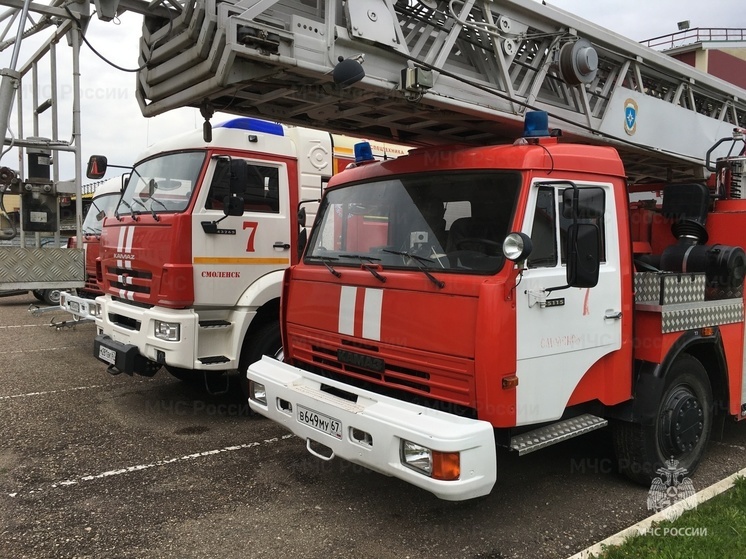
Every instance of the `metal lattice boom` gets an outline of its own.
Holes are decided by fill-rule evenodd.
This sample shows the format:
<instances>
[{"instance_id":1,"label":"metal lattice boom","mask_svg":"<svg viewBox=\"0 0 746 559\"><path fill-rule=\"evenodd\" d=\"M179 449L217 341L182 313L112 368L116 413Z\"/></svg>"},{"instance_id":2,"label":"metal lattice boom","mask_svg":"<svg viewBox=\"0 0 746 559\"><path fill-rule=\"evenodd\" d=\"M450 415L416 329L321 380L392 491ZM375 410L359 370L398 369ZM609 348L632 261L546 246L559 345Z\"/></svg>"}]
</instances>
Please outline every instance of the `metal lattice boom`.
<instances>
[{"instance_id":1,"label":"metal lattice boom","mask_svg":"<svg viewBox=\"0 0 746 559\"><path fill-rule=\"evenodd\" d=\"M497 1L393 0L342 1L282 0L191 0L175 18L146 17L141 42L141 60L150 64L139 76L137 95L144 115L154 115L176 107L209 105L216 110L412 144L505 142L519 136L526 109L548 110L554 127L560 127L573 140L616 145L634 178L678 179L701 175L705 152L718 139L729 135L734 126L746 126L746 92L657 52L562 11L530 0ZM597 56L597 72L577 84L560 56L564 46L588 40ZM333 82L331 73L341 58L362 59L366 77L345 89ZM412 87L401 87L404 68L418 68L423 79ZM629 107L635 107L636 122L624 124Z\"/></svg>"}]
</instances>

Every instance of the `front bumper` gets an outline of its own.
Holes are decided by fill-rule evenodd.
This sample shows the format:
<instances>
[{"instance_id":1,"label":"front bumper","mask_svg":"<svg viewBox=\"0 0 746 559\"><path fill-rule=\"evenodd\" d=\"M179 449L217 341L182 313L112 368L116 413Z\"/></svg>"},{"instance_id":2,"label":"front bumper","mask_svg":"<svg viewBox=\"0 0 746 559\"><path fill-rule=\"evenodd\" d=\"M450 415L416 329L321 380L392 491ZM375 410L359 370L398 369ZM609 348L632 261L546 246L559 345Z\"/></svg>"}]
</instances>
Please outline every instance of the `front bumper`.
<instances>
[{"instance_id":1,"label":"front bumper","mask_svg":"<svg viewBox=\"0 0 746 559\"><path fill-rule=\"evenodd\" d=\"M60 307L74 316L76 320L82 321L95 320L98 316L98 312L99 308L94 299L77 296L67 292L62 292L60 299Z\"/></svg>"},{"instance_id":2,"label":"front bumper","mask_svg":"<svg viewBox=\"0 0 746 559\"><path fill-rule=\"evenodd\" d=\"M108 296L97 299L101 306L101 315L97 321L98 332L123 347L134 347L142 357L162 364L189 369L197 369L196 354L198 317L192 309L169 309L157 307L145 308L114 300ZM180 341L167 341L154 337L154 324L156 320L180 324ZM124 319L128 320L129 324L125 326L115 322ZM98 353L93 354L98 358Z\"/></svg>"},{"instance_id":3,"label":"front bumper","mask_svg":"<svg viewBox=\"0 0 746 559\"><path fill-rule=\"evenodd\" d=\"M249 365L248 379L263 384L266 391L266 405L250 399L250 405L253 410L283 425L296 435L306 440L310 452L312 442L319 443L332 451L332 456L337 456L385 475L396 477L432 493L441 499L455 501L469 499L489 494L496 480L497 461L493 426L487 422L460 417L349 386L296 368L265 356L262 360ZM452 481L437 480L403 465L400 448L403 439L436 451L460 453L460 478ZM342 423L337 436L323 432L300 421L298 409L311 410ZM356 395L355 403L321 390L322 384ZM370 434L369 439L361 440L360 432Z\"/></svg>"}]
</instances>

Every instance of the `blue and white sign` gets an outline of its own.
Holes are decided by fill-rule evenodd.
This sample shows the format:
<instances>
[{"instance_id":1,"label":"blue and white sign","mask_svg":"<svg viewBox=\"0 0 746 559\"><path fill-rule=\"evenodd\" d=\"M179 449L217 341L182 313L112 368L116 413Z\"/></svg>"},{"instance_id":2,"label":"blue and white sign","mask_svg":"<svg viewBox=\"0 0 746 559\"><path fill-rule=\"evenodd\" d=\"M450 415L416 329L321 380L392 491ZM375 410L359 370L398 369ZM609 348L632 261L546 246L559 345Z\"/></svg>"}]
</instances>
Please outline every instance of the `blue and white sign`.
<instances>
[{"instance_id":1,"label":"blue and white sign","mask_svg":"<svg viewBox=\"0 0 746 559\"><path fill-rule=\"evenodd\" d=\"M624 110L625 119L624 126L625 132L630 136L635 134L636 130L636 125L638 110L638 106L634 99L629 98L625 101Z\"/></svg>"}]
</instances>

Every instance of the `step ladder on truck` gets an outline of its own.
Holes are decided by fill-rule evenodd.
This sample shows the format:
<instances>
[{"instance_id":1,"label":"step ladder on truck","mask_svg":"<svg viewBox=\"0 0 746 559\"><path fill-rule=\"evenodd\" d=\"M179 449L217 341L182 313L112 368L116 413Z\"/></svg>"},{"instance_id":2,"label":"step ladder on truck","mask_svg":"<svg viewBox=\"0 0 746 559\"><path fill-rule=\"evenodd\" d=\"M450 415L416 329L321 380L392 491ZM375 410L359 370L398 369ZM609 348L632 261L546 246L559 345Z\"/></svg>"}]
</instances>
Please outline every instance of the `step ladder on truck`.
<instances>
[{"instance_id":1,"label":"step ladder on truck","mask_svg":"<svg viewBox=\"0 0 746 559\"><path fill-rule=\"evenodd\" d=\"M330 180L301 261L284 274L282 319L283 361L265 357L249 366L250 405L305 439L308 450L324 459L337 456L417 485L445 499L460 500L490 493L497 475L496 444L524 454L611 423L621 471L645 484L670 457L692 473L702 457L715 417L746 418L743 304L744 256L739 232L746 208L742 198L746 91L556 8L525 0L494 2L263 2L244 0L236 2L188 2L172 21L147 19L140 50L155 55L139 75L137 95L145 115L188 104L253 116L273 115L295 125L319 124L332 131L355 129L365 136L426 146L394 161L362 163ZM200 59L188 77L176 69Z\"/></svg>"}]
</instances>

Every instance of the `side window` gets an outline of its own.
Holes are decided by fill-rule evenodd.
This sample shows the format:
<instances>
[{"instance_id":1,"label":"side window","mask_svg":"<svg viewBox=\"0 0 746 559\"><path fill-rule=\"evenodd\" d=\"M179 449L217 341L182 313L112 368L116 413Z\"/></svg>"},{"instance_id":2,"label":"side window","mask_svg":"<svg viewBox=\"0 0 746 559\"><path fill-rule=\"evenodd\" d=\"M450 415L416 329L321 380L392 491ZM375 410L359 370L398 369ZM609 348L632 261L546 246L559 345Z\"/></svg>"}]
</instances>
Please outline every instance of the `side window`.
<instances>
[{"instance_id":1,"label":"side window","mask_svg":"<svg viewBox=\"0 0 746 559\"><path fill-rule=\"evenodd\" d=\"M275 167L262 166L250 164L247 170L247 178L243 194L245 211L256 212L279 213L279 169Z\"/></svg>"},{"instance_id":2,"label":"side window","mask_svg":"<svg viewBox=\"0 0 746 559\"><path fill-rule=\"evenodd\" d=\"M557 262L556 217L555 190L551 187L540 187L538 193L531 233L533 248L527 262L529 268L548 267L556 266Z\"/></svg>"},{"instance_id":3,"label":"side window","mask_svg":"<svg viewBox=\"0 0 746 559\"><path fill-rule=\"evenodd\" d=\"M230 161L226 157L217 159L212 181L205 205L205 209L216 209L223 210L224 198L230 195Z\"/></svg>"},{"instance_id":4,"label":"side window","mask_svg":"<svg viewBox=\"0 0 746 559\"><path fill-rule=\"evenodd\" d=\"M244 201L244 211L253 212L279 213L279 168L248 163L247 165L231 166L231 160L227 158L218 158L205 205L206 209L222 209L224 204L224 198L233 194L243 197Z\"/></svg>"},{"instance_id":5,"label":"side window","mask_svg":"<svg viewBox=\"0 0 746 559\"><path fill-rule=\"evenodd\" d=\"M605 239L604 214L605 210L605 193L603 189L599 187L586 187L580 189L583 193L581 205L579 212L578 223L583 223L594 224L599 228L601 243L600 258L601 262L606 262L605 251L606 244ZM560 215L561 260L564 265L566 261L566 242L569 226L573 223L569 212L562 211Z\"/></svg>"}]
</instances>

